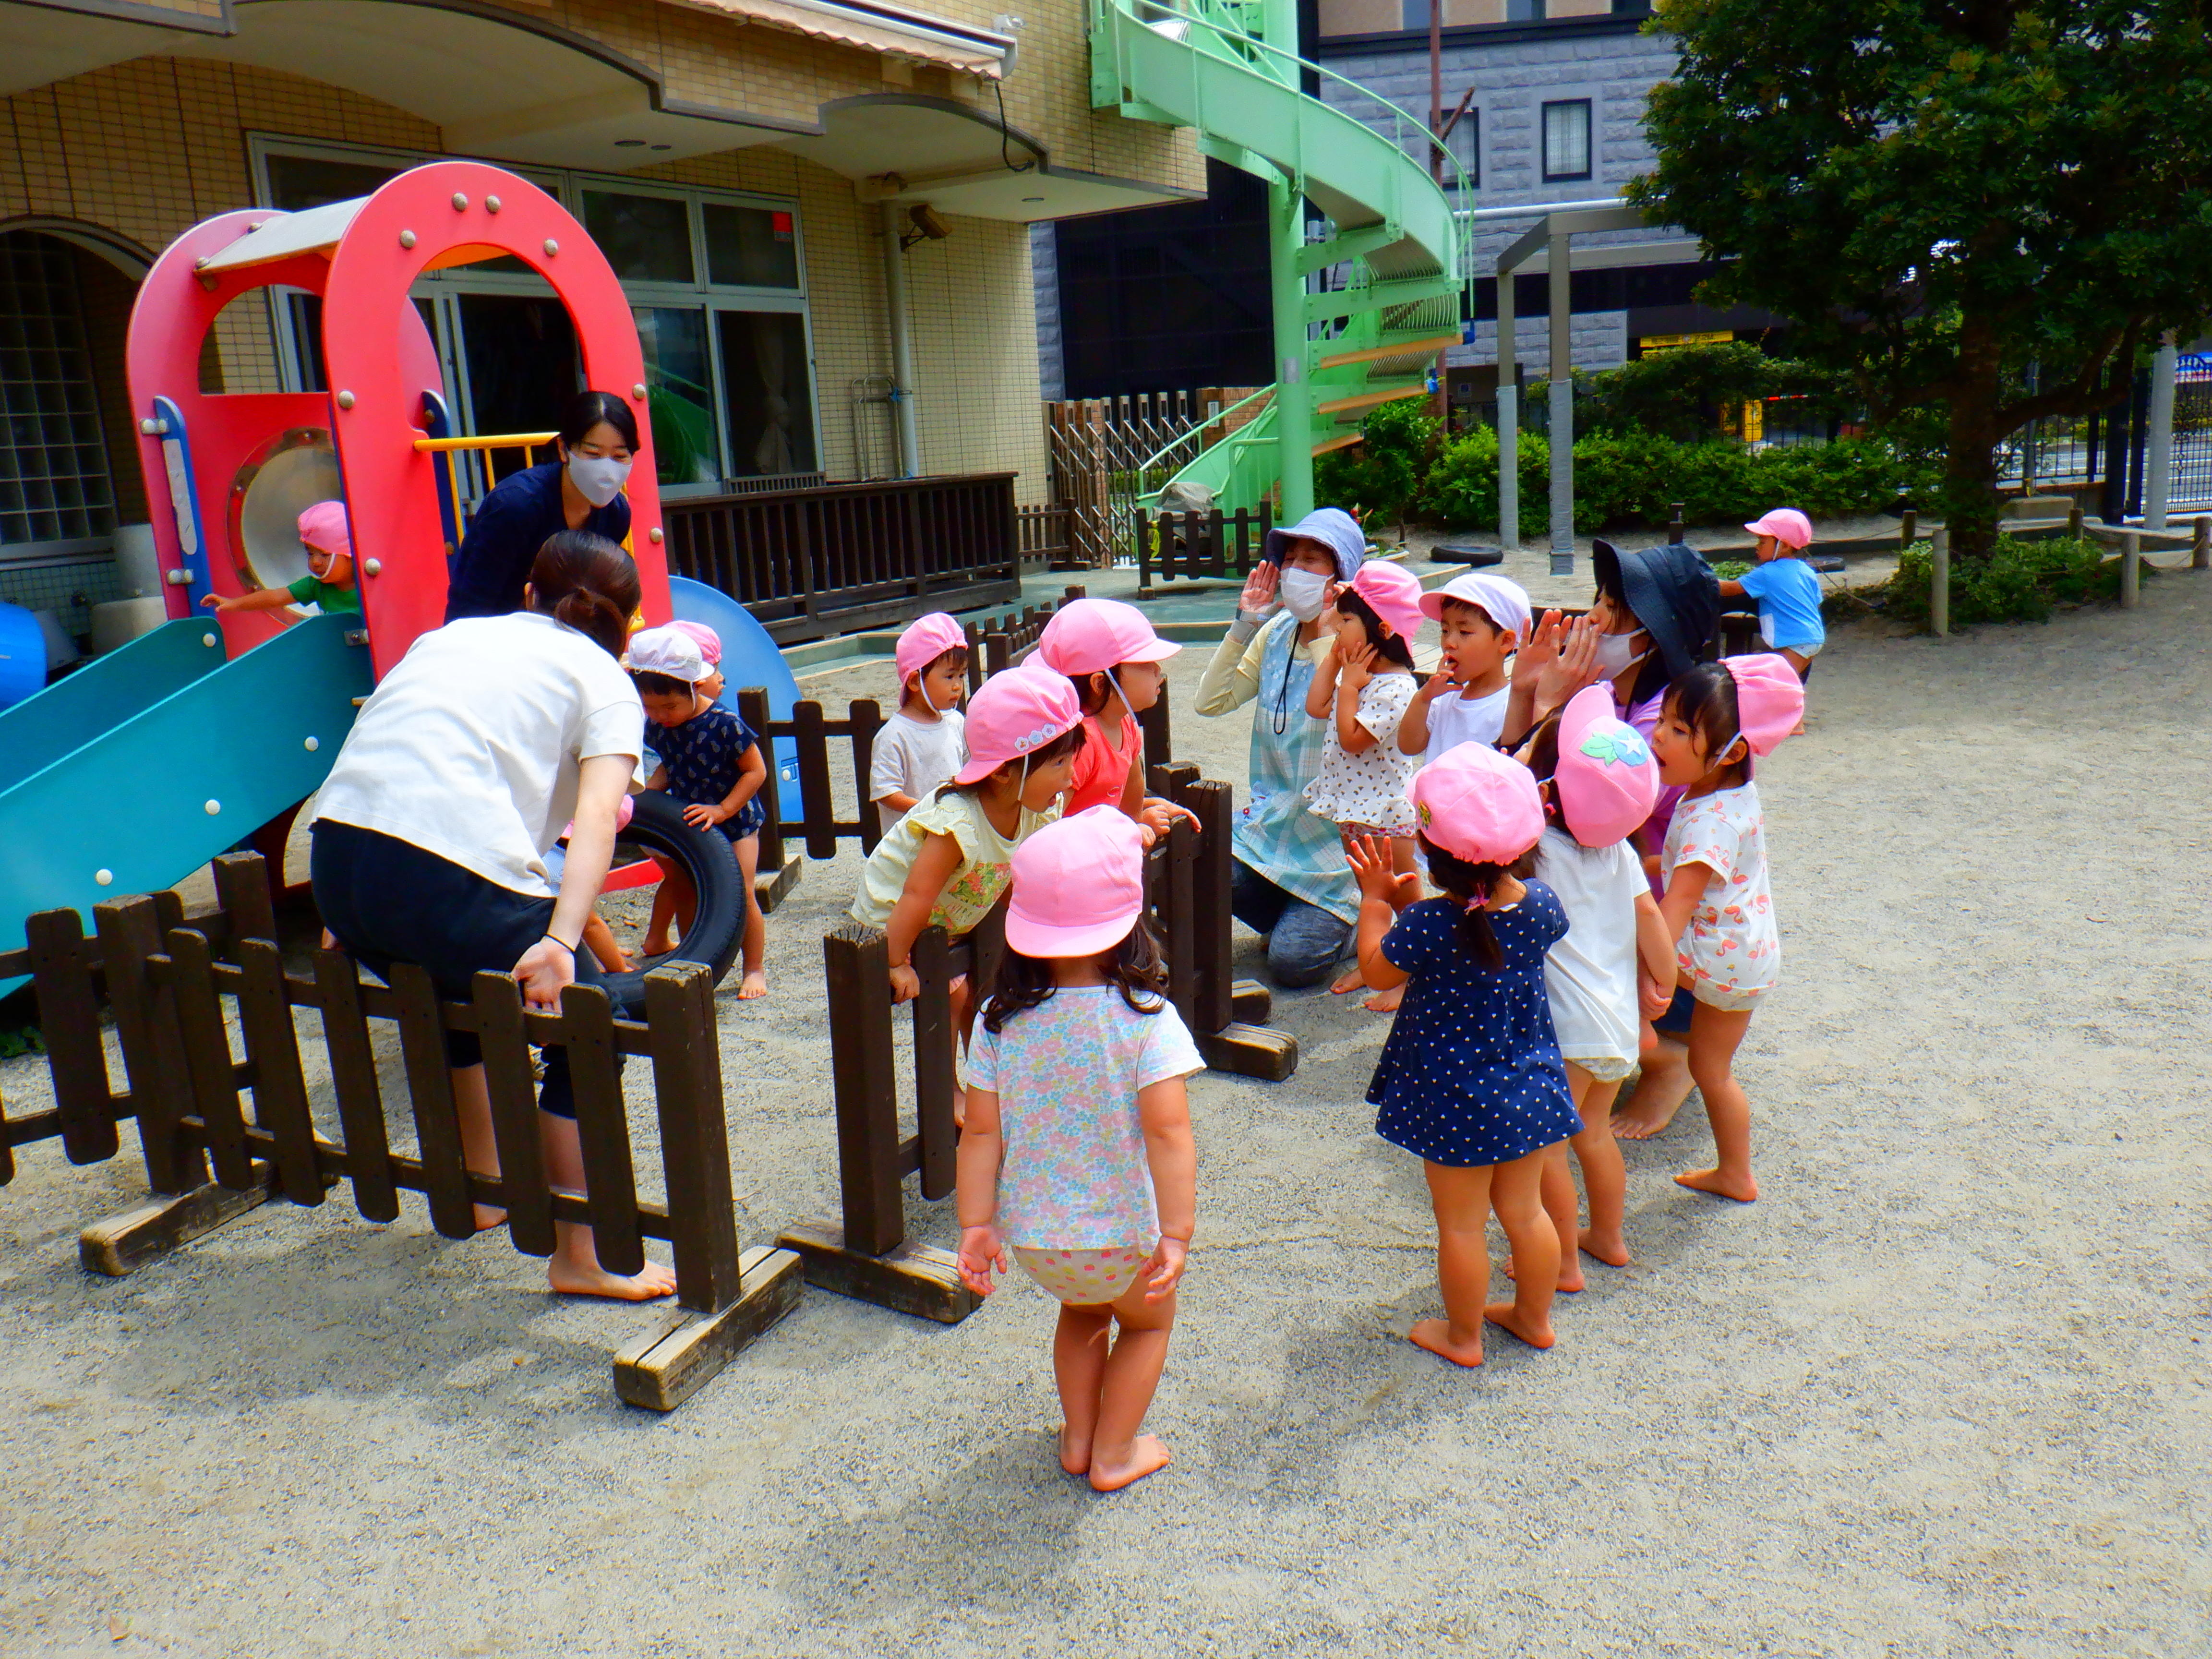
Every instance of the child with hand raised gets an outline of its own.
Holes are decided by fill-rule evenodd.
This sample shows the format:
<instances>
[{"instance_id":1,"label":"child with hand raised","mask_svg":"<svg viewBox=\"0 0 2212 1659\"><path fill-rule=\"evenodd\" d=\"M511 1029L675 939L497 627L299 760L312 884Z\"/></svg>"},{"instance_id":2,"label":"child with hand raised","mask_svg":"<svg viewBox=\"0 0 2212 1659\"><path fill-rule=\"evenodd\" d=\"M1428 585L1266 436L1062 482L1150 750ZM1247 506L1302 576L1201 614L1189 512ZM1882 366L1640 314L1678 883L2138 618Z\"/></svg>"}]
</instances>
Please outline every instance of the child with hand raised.
<instances>
[{"instance_id":1,"label":"child with hand raised","mask_svg":"<svg viewBox=\"0 0 2212 1659\"><path fill-rule=\"evenodd\" d=\"M1753 757L1771 754L1802 716L1803 692L1793 666L1779 654L1760 654L1694 665L1669 687L1651 743L1663 784L1683 787L1661 857L1663 925L1676 944L1678 981L1692 1001L1688 1033L1688 1069L1705 1103L1717 1153L1717 1167L1678 1174L1680 1184L1747 1203L1759 1196L1750 1163L1750 1110L1747 1096L1733 1077L1733 1059L1759 1000L1779 982L1780 946L1772 910L1759 796L1752 778Z\"/></svg>"},{"instance_id":2,"label":"child with hand raised","mask_svg":"<svg viewBox=\"0 0 2212 1659\"><path fill-rule=\"evenodd\" d=\"M1165 996L1166 974L1143 910L1144 830L1118 809L1097 806L1043 829L1015 854L1004 957L968 1063L965 1117L957 1163L960 1276L973 1291L988 1296L1011 1249L1024 1271L1061 1304L1053 1355L1064 1419L1058 1443L1061 1467L1103 1492L1127 1486L1169 1463L1168 1447L1140 1431L1162 1372L1194 1222L1194 1154L1184 1079L1204 1066L1188 1030Z\"/></svg>"},{"instance_id":3,"label":"child with hand raised","mask_svg":"<svg viewBox=\"0 0 2212 1659\"><path fill-rule=\"evenodd\" d=\"M1393 869L1406 875L1415 872L1414 825L1406 792L1421 762L1401 750L1398 736L1416 693L1412 641L1423 617L1419 581L1400 566L1378 561L1363 565L1351 583L1334 589L1332 600L1339 621L1329 653L1315 674L1305 701L1308 715L1328 722L1322 759L1304 793L1311 812L1336 823L1346 849L1371 836L1389 838ZM1393 1012L1400 1000L1354 969L1332 988L1339 994L1370 986L1379 993L1364 1005L1374 1012Z\"/></svg>"},{"instance_id":4,"label":"child with hand raised","mask_svg":"<svg viewBox=\"0 0 2212 1659\"><path fill-rule=\"evenodd\" d=\"M642 630L631 637L626 659L647 717L645 738L659 763L646 785L684 803L683 818L694 828L716 830L728 840L742 875L747 914L743 933L740 1000L765 995L764 921L753 888L765 809L757 796L767 776L767 764L755 735L737 714L714 702L702 688L714 678L696 637L672 625ZM672 949L671 927L690 928L697 899L680 870L665 860L657 860L664 874L654 897L644 951L650 957Z\"/></svg>"},{"instance_id":5,"label":"child with hand raised","mask_svg":"<svg viewBox=\"0 0 2212 1659\"><path fill-rule=\"evenodd\" d=\"M1554 1344L1550 1313L1559 1275L1559 1239L1540 1201L1545 1153L1580 1130L1547 1000L1543 961L1570 926L1556 895L1529 876L1545 820L1540 796L1528 769L1483 745L1467 744L1420 770L1411 787L1421 848L1442 897L1417 902L1418 878L1395 872L1378 842L1364 842L1349 854L1364 896L1358 936L1359 961L1370 985L1406 988L1404 1000L1368 1090L1381 1137L1422 1158L1438 1230L1438 1273L1446 1317L1417 1322L1411 1340L1462 1366L1481 1364L1486 1320L1541 1349ZM1489 1304L1486 1216L1495 1210L1518 1268L1513 1301Z\"/></svg>"},{"instance_id":6,"label":"child with hand raised","mask_svg":"<svg viewBox=\"0 0 2212 1659\"><path fill-rule=\"evenodd\" d=\"M203 599L202 605L222 613L275 610L313 604L324 613L343 612L358 615L362 609L351 548L349 520L343 501L331 500L315 502L298 514L296 526L309 574L283 587L257 589L234 597L210 593Z\"/></svg>"},{"instance_id":7,"label":"child with hand raised","mask_svg":"<svg viewBox=\"0 0 2212 1659\"><path fill-rule=\"evenodd\" d=\"M1042 667L1022 665L994 674L973 696L964 726L969 758L951 778L904 815L880 841L863 869L860 888L849 913L854 921L885 931L894 1000L908 1001L920 991L910 962L913 944L926 927L939 926L956 939L969 933L987 915L1008 885L1015 849L1057 816L1080 738L1081 715L1074 690L1064 678ZM956 987L956 1010L966 1027L965 987Z\"/></svg>"},{"instance_id":8,"label":"child with hand raised","mask_svg":"<svg viewBox=\"0 0 2212 1659\"><path fill-rule=\"evenodd\" d=\"M1617 718L1607 687L1592 684L1535 732L1525 757L1544 799L1546 823L1535 855L1535 875L1558 898L1570 926L1544 958L1545 991L1579 1127L1570 1140L1546 1152L1541 1194L1560 1243L1558 1287L1565 1292L1583 1289L1583 1252L1619 1267L1631 1260L1624 1237L1626 1165L1610 1121L1613 1096L1638 1061L1640 1018L1665 1010L1664 994L1647 1003L1639 993L1638 962L1653 984L1671 985L1674 950L1630 835L1649 817L1660 789L1660 771L1642 734ZM1582 1170L1591 1225L1580 1229L1578 1200L1566 1153L1570 1146Z\"/></svg>"},{"instance_id":9,"label":"child with hand raised","mask_svg":"<svg viewBox=\"0 0 2212 1659\"><path fill-rule=\"evenodd\" d=\"M969 653L963 630L950 614L937 611L918 618L899 635L894 659L901 686L900 705L875 737L871 759L869 789L872 808L879 816L879 831L887 835L902 817L953 776L968 758L960 703L965 695Z\"/></svg>"},{"instance_id":10,"label":"child with hand raised","mask_svg":"<svg viewBox=\"0 0 2212 1659\"><path fill-rule=\"evenodd\" d=\"M1396 743L1402 753L1433 761L1463 741L1495 744L1502 735L1510 695L1506 665L1517 648L1529 640L1533 614L1526 592L1516 584L1502 577L1471 571L1453 579L1438 591L1420 595L1420 612L1441 624L1443 653L1438 667L1417 692L1399 726Z\"/></svg>"}]
</instances>

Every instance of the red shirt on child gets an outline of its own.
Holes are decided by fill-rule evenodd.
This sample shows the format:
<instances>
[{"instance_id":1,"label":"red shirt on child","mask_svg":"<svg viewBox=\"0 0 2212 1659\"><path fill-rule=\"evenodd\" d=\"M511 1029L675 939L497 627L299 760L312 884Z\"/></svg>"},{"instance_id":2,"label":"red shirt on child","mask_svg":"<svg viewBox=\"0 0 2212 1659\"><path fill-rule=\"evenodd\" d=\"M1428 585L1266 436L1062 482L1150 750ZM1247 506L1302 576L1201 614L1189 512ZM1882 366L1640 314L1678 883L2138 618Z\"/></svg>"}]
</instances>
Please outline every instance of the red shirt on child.
<instances>
[{"instance_id":1,"label":"red shirt on child","mask_svg":"<svg viewBox=\"0 0 2212 1659\"><path fill-rule=\"evenodd\" d=\"M1070 816L1097 805L1120 805L1131 767L1142 752L1141 730L1133 718L1125 714L1121 718L1115 739L1108 738L1099 715L1086 715L1082 721L1083 740L1073 762L1073 780L1066 815Z\"/></svg>"}]
</instances>

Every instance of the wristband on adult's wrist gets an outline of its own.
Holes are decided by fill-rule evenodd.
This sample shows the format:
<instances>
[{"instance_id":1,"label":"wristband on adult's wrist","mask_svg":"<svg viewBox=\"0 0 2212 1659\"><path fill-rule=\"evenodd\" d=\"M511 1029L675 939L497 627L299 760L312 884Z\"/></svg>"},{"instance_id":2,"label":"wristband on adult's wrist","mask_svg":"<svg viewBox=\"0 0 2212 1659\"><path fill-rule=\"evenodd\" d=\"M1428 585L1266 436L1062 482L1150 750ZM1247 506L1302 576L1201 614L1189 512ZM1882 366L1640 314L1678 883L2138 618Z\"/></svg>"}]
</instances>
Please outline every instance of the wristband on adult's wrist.
<instances>
[{"instance_id":1,"label":"wristband on adult's wrist","mask_svg":"<svg viewBox=\"0 0 2212 1659\"><path fill-rule=\"evenodd\" d=\"M569 953L572 957L577 954L578 947L548 932L542 937L559 945Z\"/></svg>"}]
</instances>

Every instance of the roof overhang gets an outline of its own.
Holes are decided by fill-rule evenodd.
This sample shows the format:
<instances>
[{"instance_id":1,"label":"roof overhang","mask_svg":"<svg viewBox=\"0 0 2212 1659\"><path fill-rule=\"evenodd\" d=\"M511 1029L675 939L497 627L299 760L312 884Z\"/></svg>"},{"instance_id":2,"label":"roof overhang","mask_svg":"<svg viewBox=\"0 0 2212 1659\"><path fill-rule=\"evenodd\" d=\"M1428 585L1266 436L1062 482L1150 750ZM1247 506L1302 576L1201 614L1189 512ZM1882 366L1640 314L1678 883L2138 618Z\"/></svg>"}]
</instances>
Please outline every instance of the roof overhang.
<instances>
[{"instance_id":1,"label":"roof overhang","mask_svg":"<svg viewBox=\"0 0 2212 1659\"><path fill-rule=\"evenodd\" d=\"M872 3L871 0L672 0L744 23L759 24L903 60L938 65L980 77L1000 80L1012 72L1016 56L1016 38L906 8Z\"/></svg>"}]
</instances>

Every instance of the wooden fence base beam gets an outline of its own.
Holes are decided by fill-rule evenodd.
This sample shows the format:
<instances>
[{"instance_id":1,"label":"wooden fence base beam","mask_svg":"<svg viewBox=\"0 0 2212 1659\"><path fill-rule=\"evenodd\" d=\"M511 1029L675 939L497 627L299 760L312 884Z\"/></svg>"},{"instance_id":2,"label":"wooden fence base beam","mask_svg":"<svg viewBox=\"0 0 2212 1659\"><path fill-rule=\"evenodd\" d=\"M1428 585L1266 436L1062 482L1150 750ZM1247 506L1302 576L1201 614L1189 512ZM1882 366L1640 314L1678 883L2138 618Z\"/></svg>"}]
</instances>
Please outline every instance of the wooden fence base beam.
<instances>
[{"instance_id":1,"label":"wooden fence base beam","mask_svg":"<svg viewBox=\"0 0 2212 1659\"><path fill-rule=\"evenodd\" d=\"M1212 1034L1194 1034L1200 1052L1209 1069L1271 1082L1286 1081L1295 1072L1300 1057L1296 1036L1274 1028L1235 1022Z\"/></svg>"},{"instance_id":2,"label":"wooden fence base beam","mask_svg":"<svg viewBox=\"0 0 2212 1659\"><path fill-rule=\"evenodd\" d=\"M257 1161L252 1167L256 1184L236 1191L212 1182L173 1198L157 1195L146 1203L82 1230L79 1242L80 1262L86 1270L114 1278L125 1277L141 1266L224 1225L262 1205L276 1194L276 1176L272 1164Z\"/></svg>"},{"instance_id":3,"label":"wooden fence base beam","mask_svg":"<svg viewBox=\"0 0 2212 1659\"><path fill-rule=\"evenodd\" d=\"M756 897L763 915L773 913L799 880L805 860L799 853L787 854L783 867L779 871L761 870L757 873L755 884Z\"/></svg>"},{"instance_id":4,"label":"wooden fence base beam","mask_svg":"<svg viewBox=\"0 0 2212 1659\"><path fill-rule=\"evenodd\" d=\"M872 1256L847 1248L842 1228L825 1223L794 1224L777 1238L778 1246L799 1255L808 1282L821 1288L939 1322L957 1323L976 1310L980 1299L960 1280L953 1252L908 1240L884 1256Z\"/></svg>"},{"instance_id":5,"label":"wooden fence base beam","mask_svg":"<svg viewBox=\"0 0 2212 1659\"><path fill-rule=\"evenodd\" d=\"M788 1250L762 1246L744 1250L739 1260L741 1290L737 1301L717 1314L692 1319L643 1337L617 1351L612 1364L616 1393L625 1403L659 1412L670 1412L718 1375L740 1351L798 1306L803 1285L800 1259Z\"/></svg>"},{"instance_id":6,"label":"wooden fence base beam","mask_svg":"<svg viewBox=\"0 0 2212 1659\"><path fill-rule=\"evenodd\" d=\"M1255 1025L1265 1025L1272 1012L1272 991L1264 982L1251 978L1233 981L1231 994L1233 1018L1237 1021Z\"/></svg>"}]
</instances>

